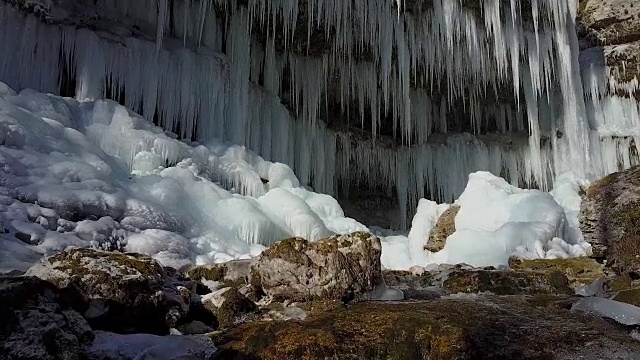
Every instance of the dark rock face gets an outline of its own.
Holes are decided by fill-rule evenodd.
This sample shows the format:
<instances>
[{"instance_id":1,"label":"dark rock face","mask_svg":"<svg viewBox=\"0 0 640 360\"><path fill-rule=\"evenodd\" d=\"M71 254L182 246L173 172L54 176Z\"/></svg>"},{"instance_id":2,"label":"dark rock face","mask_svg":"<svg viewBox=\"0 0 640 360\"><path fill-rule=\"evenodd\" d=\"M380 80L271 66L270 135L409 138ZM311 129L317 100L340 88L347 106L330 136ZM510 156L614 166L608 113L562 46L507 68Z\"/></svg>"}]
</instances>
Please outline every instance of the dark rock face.
<instances>
[{"instance_id":1,"label":"dark rock face","mask_svg":"<svg viewBox=\"0 0 640 360\"><path fill-rule=\"evenodd\" d=\"M221 350L219 357L226 359L262 359L266 360L311 359L407 359L574 359L576 350L588 355L587 359L612 358L637 358L640 354L640 344L630 337L626 331L602 320L566 310L568 298L548 296L528 297L491 297L483 299L441 299L425 302L403 303L360 303L347 308L340 308L313 316L304 321L253 323L241 325L213 340Z\"/></svg>"},{"instance_id":2,"label":"dark rock face","mask_svg":"<svg viewBox=\"0 0 640 360\"><path fill-rule=\"evenodd\" d=\"M126 254L88 249L71 249L44 259L29 270L26 275L32 275L55 284L59 289L77 289L83 296L84 306L78 308L94 328L122 333L143 332L162 335L168 334L169 330L188 310L190 291L184 287L176 286L165 270L152 258L136 254Z\"/></svg>"},{"instance_id":3,"label":"dark rock face","mask_svg":"<svg viewBox=\"0 0 640 360\"><path fill-rule=\"evenodd\" d=\"M275 244L254 261L252 268L252 284L261 289L276 301L308 301L316 299L341 299L347 301L357 297L373 289L380 279L380 268L381 245L378 237L365 233L355 233L350 235L336 236L314 242L298 238L287 239Z\"/></svg>"},{"instance_id":4,"label":"dark rock face","mask_svg":"<svg viewBox=\"0 0 640 360\"><path fill-rule=\"evenodd\" d=\"M34 277L0 277L0 340L0 359L15 360L69 360L82 359L83 348L93 342L93 333L86 320L77 312L70 308L80 300L81 295L72 290L61 291L52 284Z\"/></svg>"},{"instance_id":5,"label":"dark rock face","mask_svg":"<svg viewBox=\"0 0 640 360\"><path fill-rule=\"evenodd\" d=\"M586 241L590 242L594 249L594 255L605 257L609 265L613 266L618 272L640 275L640 212L640 168L636 167L622 172L612 174L594 183L587 189L582 201L580 217L580 225Z\"/></svg>"}]
</instances>

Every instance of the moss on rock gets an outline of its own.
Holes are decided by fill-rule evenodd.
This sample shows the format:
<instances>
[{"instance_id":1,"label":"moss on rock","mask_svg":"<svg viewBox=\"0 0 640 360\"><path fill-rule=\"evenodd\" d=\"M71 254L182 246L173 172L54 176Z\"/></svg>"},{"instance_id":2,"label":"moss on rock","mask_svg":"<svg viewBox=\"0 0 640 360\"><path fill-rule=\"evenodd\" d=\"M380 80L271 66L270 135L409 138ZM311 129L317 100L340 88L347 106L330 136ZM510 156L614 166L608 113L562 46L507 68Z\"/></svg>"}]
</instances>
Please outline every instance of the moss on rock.
<instances>
[{"instance_id":1,"label":"moss on rock","mask_svg":"<svg viewBox=\"0 0 640 360\"><path fill-rule=\"evenodd\" d=\"M553 297L539 301L535 307L525 297L488 297L480 301L460 299L441 299L423 302L401 303L360 303L309 316L305 321L275 321L243 324L215 337L214 341L220 349L220 357L226 359L298 360L333 359L405 360L422 359L558 359L565 349L582 348L590 349L595 357L607 357L609 349L602 346L606 341L616 348L639 352L640 345L630 338L625 331L603 320L568 311L565 305L557 305L569 298Z\"/></svg>"},{"instance_id":2,"label":"moss on rock","mask_svg":"<svg viewBox=\"0 0 640 360\"><path fill-rule=\"evenodd\" d=\"M578 258L558 259L515 260L510 262L511 269L541 271L557 271L565 275L568 279L571 286L576 289L582 286L588 285L601 278L606 276L604 265L600 264L594 259L583 257Z\"/></svg>"},{"instance_id":3,"label":"moss on rock","mask_svg":"<svg viewBox=\"0 0 640 360\"><path fill-rule=\"evenodd\" d=\"M539 294L573 294L573 290L569 286L569 282L566 276L559 271L530 271L514 270L510 271L496 270L461 270L463 271L453 271L443 283L443 288L452 293L478 293L489 292L498 295Z\"/></svg>"}]
</instances>

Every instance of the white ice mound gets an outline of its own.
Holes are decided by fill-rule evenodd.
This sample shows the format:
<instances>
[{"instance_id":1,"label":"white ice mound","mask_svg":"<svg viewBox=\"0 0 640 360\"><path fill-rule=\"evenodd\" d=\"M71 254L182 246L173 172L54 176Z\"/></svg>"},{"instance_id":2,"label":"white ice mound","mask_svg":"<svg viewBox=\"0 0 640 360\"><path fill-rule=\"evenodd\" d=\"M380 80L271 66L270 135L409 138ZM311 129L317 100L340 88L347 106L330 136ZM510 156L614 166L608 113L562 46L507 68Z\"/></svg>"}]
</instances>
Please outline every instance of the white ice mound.
<instances>
[{"instance_id":1,"label":"white ice mound","mask_svg":"<svg viewBox=\"0 0 640 360\"><path fill-rule=\"evenodd\" d=\"M465 263L475 266L493 266L506 265L510 256L515 255L526 258L568 257L584 255L584 244L567 244L563 239L567 222L565 211L550 194L535 190L523 190L509 184L503 179L486 172L471 173L467 187L457 202L460 208L455 220L456 232L450 236L444 249L447 264Z\"/></svg>"},{"instance_id":2,"label":"white ice mound","mask_svg":"<svg viewBox=\"0 0 640 360\"><path fill-rule=\"evenodd\" d=\"M93 246L144 253L152 256L165 265L178 268L195 263L201 264L248 258L258 254L267 246L286 237L298 236L313 240L350 230L369 231L364 225L346 217L336 199L303 188L291 169L286 164L269 162L241 146L228 144L214 139L202 144L180 140L115 102L102 100L82 102L27 90L17 94L0 82L0 254L0 272L27 269L42 256L72 246Z\"/></svg>"}]
</instances>

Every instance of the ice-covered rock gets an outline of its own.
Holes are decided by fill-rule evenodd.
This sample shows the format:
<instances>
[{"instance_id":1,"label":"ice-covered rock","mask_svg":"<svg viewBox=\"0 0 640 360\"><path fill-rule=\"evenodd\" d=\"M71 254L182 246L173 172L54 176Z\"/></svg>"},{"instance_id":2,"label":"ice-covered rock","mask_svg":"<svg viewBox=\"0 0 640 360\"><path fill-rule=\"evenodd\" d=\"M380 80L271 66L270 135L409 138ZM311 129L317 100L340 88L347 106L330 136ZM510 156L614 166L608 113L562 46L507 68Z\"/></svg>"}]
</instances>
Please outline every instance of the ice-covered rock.
<instances>
[{"instance_id":1,"label":"ice-covered rock","mask_svg":"<svg viewBox=\"0 0 640 360\"><path fill-rule=\"evenodd\" d=\"M104 360L137 360L135 359L173 360L177 359L184 360L196 360L211 359L214 354L217 350L212 340L205 336L178 336L174 335L166 336L160 336L148 334L138 334L122 335L101 331L95 331L95 340L87 352L89 358L94 358Z\"/></svg>"},{"instance_id":2,"label":"ice-covered rock","mask_svg":"<svg viewBox=\"0 0 640 360\"><path fill-rule=\"evenodd\" d=\"M61 291L52 284L34 277L0 277L0 316L2 325L0 327L0 359L50 360L79 360L85 346L91 344L93 337L92 331L86 320L76 311L70 308L77 302L81 295L74 290Z\"/></svg>"},{"instance_id":3,"label":"ice-covered rock","mask_svg":"<svg viewBox=\"0 0 640 360\"><path fill-rule=\"evenodd\" d=\"M35 276L52 283L61 289L77 289L82 293L85 304L81 310L94 328L122 332L146 332L158 334L166 334L179 318L185 315L188 310L188 300L190 296L172 282L163 268L153 259L144 255L109 252L91 249L75 248L45 258L28 270L26 275Z\"/></svg>"},{"instance_id":4,"label":"ice-covered rock","mask_svg":"<svg viewBox=\"0 0 640 360\"><path fill-rule=\"evenodd\" d=\"M640 308L636 306L604 298L594 297L589 297L580 300L574 304L573 303L572 309L596 314L603 317L611 318L624 325L636 325L640 324Z\"/></svg>"}]
</instances>

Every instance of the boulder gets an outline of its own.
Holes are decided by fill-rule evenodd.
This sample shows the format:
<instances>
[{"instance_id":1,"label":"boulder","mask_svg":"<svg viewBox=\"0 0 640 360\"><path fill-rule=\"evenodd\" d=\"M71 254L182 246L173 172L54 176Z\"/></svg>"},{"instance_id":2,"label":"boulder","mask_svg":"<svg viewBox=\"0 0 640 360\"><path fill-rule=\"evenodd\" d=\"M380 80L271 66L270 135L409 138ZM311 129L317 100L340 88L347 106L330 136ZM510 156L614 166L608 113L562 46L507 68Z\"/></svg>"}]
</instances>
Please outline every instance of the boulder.
<instances>
[{"instance_id":1,"label":"boulder","mask_svg":"<svg viewBox=\"0 0 640 360\"><path fill-rule=\"evenodd\" d=\"M236 288L226 287L209 294L202 297L202 305L215 316L220 327L225 328L233 325L240 320L242 316L255 312L257 308L256 304L238 291Z\"/></svg>"},{"instance_id":2,"label":"boulder","mask_svg":"<svg viewBox=\"0 0 640 360\"><path fill-rule=\"evenodd\" d=\"M441 215L433 229L425 246L425 250L432 252L437 252L442 250L446 243L447 238L456 231L455 224L455 218L461 207L457 205L453 205Z\"/></svg>"},{"instance_id":3,"label":"boulder","mask_svg":"<svg viewBox=\"0 0 640 360\"><path fill-rule=\"evenodd\" d=\"M251 282L276 301L287 300L301 302L319 299L335 299L350 301L373 289L377 285L381 275L381 244L379 238L367 233L354 233L350 235L338 235L312 242L299 238L294 238L283 240L273 245L253 261Z\"/></svg>"},{"instance_id":4,"label":"boulder","mask_svg":"<svg viewBox=\"0 0 640 360\"><path fill-rule=\"evenodd\" d=\"M399 360L430 359L567 359L639 358L640 344L629 335L627 330L601 319L568 310L566 302L572 298L547 296L521 297L491 297L445 298L422 302L398 303L360 303L309 316L305 320L257 322L242 324L216 336L213 340L219 348L219 359L261 359L265 360L322 359L390 359Z\"/></svg>"},{"instance_id":5,"label":"boulder","mask_svg":"<svg viewBox=\"0 0 640 360\"><path fill-rule=\"evenodd\" d=\"M581 230L586 241L592 244L594 251L594 256L604 257L609 265L621 273L630 274L635 278L640 277L640 214L640 167L635 167L628 170L612 174L592 184L586 191L582 198L581 212L579 217Z\"/></svg>"},{"instance_id":6,"label":"boulder","mask_svg":"<svg viewBox=\"0 0 640 360\"><path fill-rule=\"evenodd\" d=\"M34 277L0 277L0 350L0 359L13 360L67 360L84 359L82 350L94 340L92 330L86 320L72 308L80 299L81 295L71 290L61 291L52 284Z\"/></svg>"},{"instance_id":7,"label":"boulder","mask_svg":"<svg viewBox=\"0 0 640 360\"><path fill-rule=\"evenodd\" d=\"M84 248L73 248L43 259L27 271L27 275L36 276L53 284L61 289L76 289L83 295L84 305L78 308L94 328L121 333L143 332L162 335L169 333L169 329L175 326L177 320L188 313L190 293L189 289L178 285L155 260L145 255L116 253Z\"/></svg>"}]
</instances>

